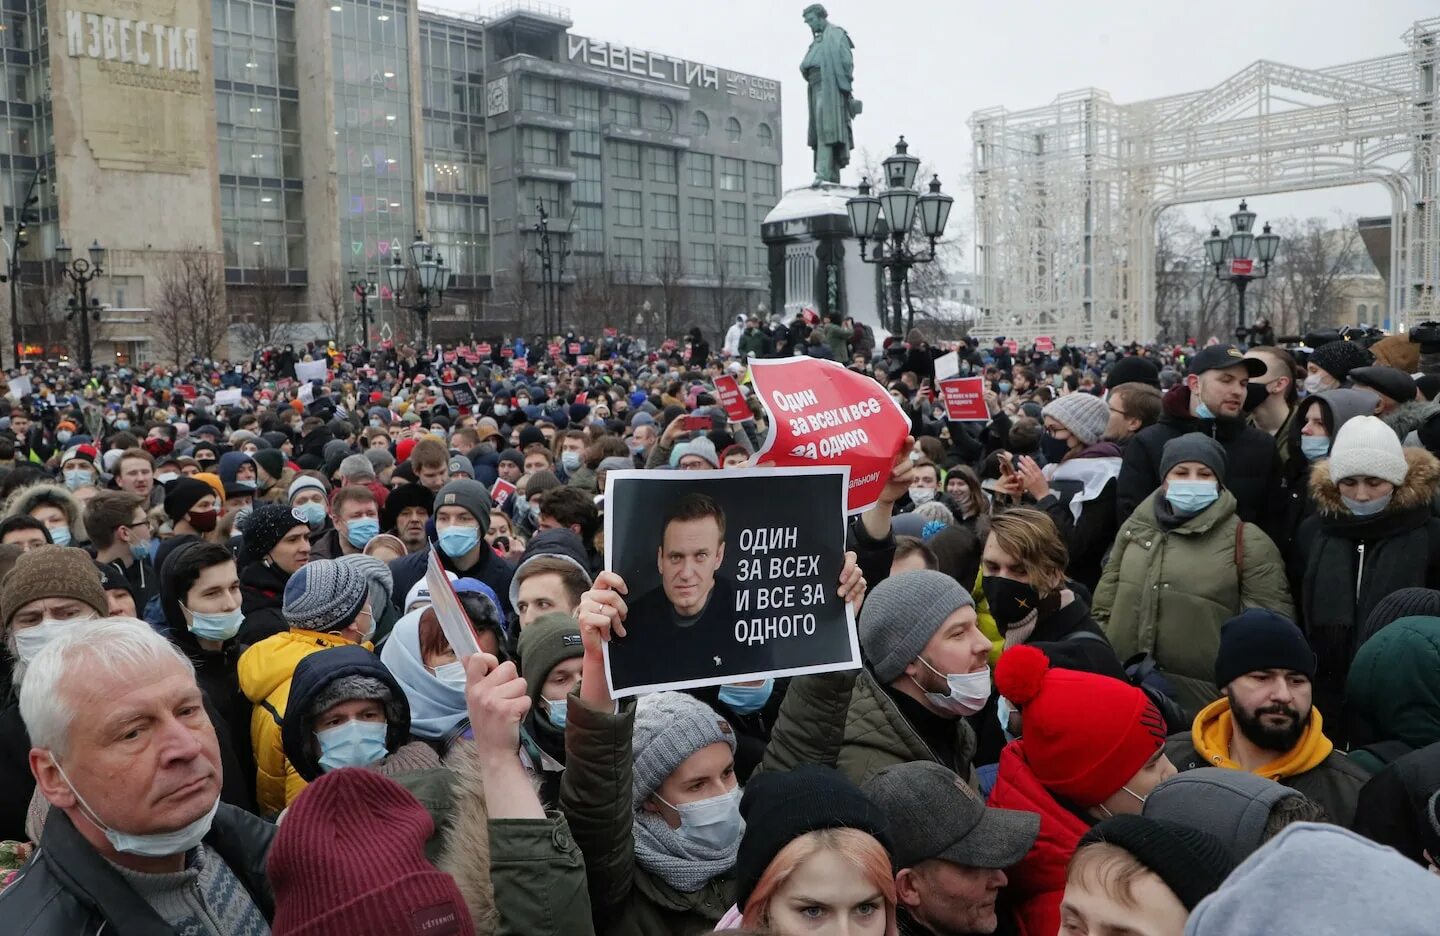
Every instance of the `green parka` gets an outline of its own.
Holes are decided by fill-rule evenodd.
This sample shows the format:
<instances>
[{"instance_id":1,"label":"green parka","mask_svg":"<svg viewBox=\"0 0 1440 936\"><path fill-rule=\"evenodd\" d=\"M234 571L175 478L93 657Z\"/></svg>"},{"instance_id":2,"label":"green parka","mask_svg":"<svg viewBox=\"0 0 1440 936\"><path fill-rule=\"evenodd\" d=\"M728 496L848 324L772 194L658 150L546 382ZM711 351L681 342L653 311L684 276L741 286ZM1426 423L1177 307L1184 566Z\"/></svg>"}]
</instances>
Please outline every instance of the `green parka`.
<instances>
[{"instance_id":1,"label":"green parka","mask_svg":"<svg viewBox=\"0 0 1440 936\"><path fill-rule=\"evenodd\" d=\"M1265 608L1294 620L1283 559L1272 541L1258 526L1238 520L1234 495L1222 489L1216 503L1168 531L1156 519L1155 509L1161 490L1147 497L1121 527L1094 596L1093 617L1103 628L1121 661L1143 651L1150 653L1176 690L1177 700L1189 719L1220 695L1212 679L1222 623L1249 608Z\"/></svg>"}]
</instances>

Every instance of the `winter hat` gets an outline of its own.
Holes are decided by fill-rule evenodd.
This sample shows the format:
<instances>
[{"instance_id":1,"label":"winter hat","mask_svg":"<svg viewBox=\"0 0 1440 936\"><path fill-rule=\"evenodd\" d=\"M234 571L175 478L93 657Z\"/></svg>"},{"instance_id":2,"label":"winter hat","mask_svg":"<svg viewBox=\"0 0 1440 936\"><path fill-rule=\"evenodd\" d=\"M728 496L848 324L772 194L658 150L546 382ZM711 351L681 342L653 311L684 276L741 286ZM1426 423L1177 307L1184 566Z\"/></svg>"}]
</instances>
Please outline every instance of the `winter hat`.
<instances>
[{"instance_id":1,"label":"winter hat","mask_svg":"<svg viewBox=\"0 0 1440 936\"><path fill-rule=\"evenodd\" d=\"M1233 861L1238 864L1263 844L1270 815L1276 805L1289 798L1304 798L1299 791L1247 771L1215 767L1199 767L1178 774L1162 782L1147 796L1142 813L1146 818L1162 820L1215 834L1225 843Z\"/></svg>"},{"instance_id":2,"label":"winter hat","mask_svg":"<svg viewBox=\"0 0 1440 936\"><path fill-rule=\"evenodd\" d=\"M995 683L1000 693L1023 712L1024 736L1015 742L1033 774L1045 788L1083 808L1099 804L1127 783L1165 742L1166 725L1158 710L1142 690L1112 677L1051 667L1045 653L1033 646L1019 645L1005 651L995 667Z\"/></svg>"},{"instance_id":3,"label":"winter hat","mask_svg":"<svg viewBox=\"0 0 1440 936\"><path fill-rule=\"evenodd\" d=\"M702 437L675 445L670 456L670 467L677 468L681 459L687 455L695 455L700 457L713 467L719 468L719 460L713 443L708 437Z\"/></svg>"},{"instance_id":4,"label":"winter hat","mask_svg":"<svg viewBox=\"0 0 1440 936\"><path fill-rule=\"evenodd\" d=\"M473 479L475 473L473 464L468 458L461 456L450 457L448 464L448 473L452 475L459 473Z\"/></svg>"},{"instance_id":5,"label":"winter hat","mask_svg":"<svg viewBox=\"0 0 1440 936\"><path fill-rule=\"evenodd\" d=\"M338 472L343 480L350 481L363 481L375 479L375 473L371 461L362 454L355 454L346 456L339 464Z\"/></svg>"},{"instance_id":6,"label":"winter hat","mask_svg":"<svg viewBox=\"0 0 1440 936\"><path fill-rule=\"evenodd\" d=\"M374 677L356 674L343 676L328 683L312 700L307 712L296 713L305 719L313 720L338 703L355 700L370 700L386 703L392 702L393 693L384 683ZM310 666L327 665L329 661L318 661ZM335 647L330 650L346 650L346 647ZM361 652L370 653L360 647ZM312 654L311 659L319 655Z\"/></svg>"},{"instance_id":7,"label":"winter hat","mask_svg":"<svg viewBox=\"0 0 1440 936\"><path fill-rule=\"evenodd\" d=\"M434 501L434 512L438 512L442 507L453 506L461 507L473 515L479 522L481 536L488 532L490 520L489 514L492 504L485 486L471 479L463 478L447 482L436 495Z\"/></svg>"},{"instance_id":8,"label":"winter hat","mask_svg":"<svg viewBox=\"0 0 1440 936\"><path fill-rule=\"evenodd\" d=\"M404 787L370 769L343 768L323 774L296 798L275 836L267 861L267 876L274 892L275 912L271 931L277 936L324 936L335 933L381 933L420 936L443 934L475 936L468 906L453 877L432 867L423 850L436 829L427 811ZM376 856L384 856L385 874L376 875Z\"/></svg>"},{"instance_id":9,"label":"winter hat","mask_svg":"<svg viewBox=\"0 0 1440 936\"><path fill-rule=\"evenodd\" d=\"M540 531L530 539L511 579L508 596L511 607L518 607L518 594L521 581L520 571L532 560L543 556L561 559L575 566L585 577L587 585L592 581L588 558L582 539L571 530L557 528Z\"/></svg>"},{"instance_id":10,"label":"winter hat","mask_svg":"<svg viewBox=\"0 0 1440 936\"><path fill-rule=\"evenodd\" d=\"M507 448L499 453L498 458L498 462L508 462L523 468L523 456L518 450L511 448Z\"/></svg>"},{"instance_id":11,"label":"winter hat","mask_svg":"<svg viewBox=\"0 0 1440 936\"><path fill-rule=\"evenodd\" d=\"M1222 688L1245 673L1263 669L1284 669L1302 673L1313 680L1317 666L1316 657L1299 628L1288 618L1267 609L1253 608L1223 623L1215 666L1215 684Z\"/></svg>"},{"instance_id":12,"label":"winter hat","mask_svg":"<svg viewBox=\"0 0 1440 936\"><path fill-rule=\"evenodd\" d=\"M270 448L257 451L252 457L259 467L272 479L278 479L284 472L286 465L286 459L283 453L277 449Z\"/></svg>"},{"instance_id":13,"label":"winter hat","mask_svg":"<svg viewBox=\"0 0 1440 936\"><path fill-rule=\"evenodd\" d=\"M324 633L343 629L353 621L366 601L369 591L368 583L362 571L354 565L327 559L317 559L303 565L289 578L284 589L282 613L290 627Z\"/></svg>"},{"instance_id":14,"label":"winter hat","mask_svg":"<svg viewBox=\"0 0 1440 936\"><path fill-rule=\"evenodd\" d=\"M1109 411L1107 403L1099 397L1091 394L1076 392L1059 397L1042 408L1042 417L1049 417L1060 423L1085 445L1093 445L1101 439L1107 426Z\"/></svg>"},{"instance_id":15,"label":"winter hat","mask_svg":"<svg viewBox=\"0 0 1440 936\"><path fill-rule=\"evenodd\" d=\"M1398 486L1404 482L1408 472L1408 465L1400 440L1393 430L1380 419L1373 416L1360 416L1348 420L1334 437L1329 460L1329 477L1333 484L1350 477L1376 477Z\"/></svg>"},{"instance_id":16,"label":"winter hat","mask_svg":"<svg viewBox=\"0 0 1440 936\"><path fill-rule=\"evenodd\" d=\"M636 704L633 727L633 760L632 810L638 811L645 802L684 760L702 748L715 743L726 743L733 753L736 746L735 732L726 720L704 703L685 693L666 691L640 697Z\"/></svg>"},{"instance_id":17,"label":"winter hat","mask_svg":"<svg viewBox=\"0 0 1440 936\"><path fill-rule=\"evenodd\" d=\"M417 440L413 438L405 438L398 441L395 446L395 456L398 463L408 463L408 460L416 444Z\"/></svg>"},{"instance_id":18,"label":"winter hat","mask_svg":"<svg viewBox=\"0 0 1440 936\"><path fill-rule=\"evenodd\" d=\"M1313 350L1308 359L1308 363L1313 363L1339 381L1346 381L1352 369L1368 366L1373 363L1373 356L1369 350L1355 342L1344 340L1336 340L1325 344Z\"/></svg>"},{"instance_id":19,"label":"winter hat","mask_svg":"<svg viewBox=\"0 0 1440 936\"><path fill-rule=\"evenodd\" d=\"M167 487L163 502L166 515L172 521L178 521L184 516L202 499L215 493L211 486L193 477L181 477Z\"/></svg>"},{"instance_id":20,"label":"winter hat","mask_svg":"<svg viewBox=\"0 0 1440 936\"><path fill-rule=\"evenodd\" d=\"M371 447L365 450L362 454L370 463L373 471L376 475L385 470L395 467L395 458L387 449Z\"/></svg>"},{"instance_id":21,"label":"winter hat","mask_svg":"<svg viewBox=\"0 0 1440 936\"><path fill-rule=\"evenodd\" d=\"M907 665L916 660L926 645L945 620L959 609L975 605L971 594L951 576L932 570L912 570L885 579L867 595L858 623L858 636L865 654L878 681L887 686L899 679Z\"/></svg>"},{"instance_id":22,"label":"winter hat","mask_svg":"<svg viewBox=\"0 0 1440 936\"><path fill-rule=\"evenodd\" d=\"M1414 379L1408 374L1397 368L1379 365L1352 369L1349 376L1352 385L1372 390L1402 405L1416 400L1418 389Z\"/></svg>"},{"instance_id":23,"label":"winter hat","mask_svg":"<svg viewBox=\"0 0 1440 936\"><path fill-rule=\"evenodd\" d=\"M527 685L527 693L533 703L537 701L544 683L555 666L566 660L583 656L584 650L578 626L574 618L561 612L550 612L538 618L520 633L517 652L521 662L521 671Z\"/></svg>"},{"instance_id":24,"label":"winter hat","mask_svg":"<svg viewBox=\"0 0 1440 936\"><path fill-rule=\"evenodd\" d=\"M523 453L524 449L532 444L545 444L545 437L543 431L536 426L532 425L526 425L520 430L518 438L519 446L519 450Z\"/></svg>"},{"instance_id":25,"label":"winter hat","mask_svg":"<svg viewBox=\"0 0 1440 936\"><path fill-rule=\"evenodd\" d=\"M643 426L655 426L656 422L653 416L649 413L642 411L637 411L631 416L630 423L631 429ZM644 394L637 391L637 394L632 394L631 399L632 405L638 405L644 402ZM639 400L635 400L638 394Z\"/></svg>"},{"instance_id":26,"label":"winter hat","mask_svg":"<svg viewBox=\"0 0 1440 936\"><path fill-rule=\"evenodd\" d=\"M1407 587L1395 591L1380 599L1374 606L1366 621L1361 637L1362 643L1377 634L1390 624L1402 618L1415 616L1440 617L1440 590L1417 587Z\"/></svg>"},{"instance_id":27,"label":"winter hat","mask_svg":"<svg viewBox=\"0 0 1440 936\"><path fill-rule=\"evenodd\" d=\"M62 456L61 463L63 463L78 459L87 461L94 465L98 456L98 451L94 446L86 444L79 444L67 449Z\"/></svg>"},{"instance_id":28,"label":"winter hat","mask_svg":"<svg viewBox=\"0 0 1440 936\"><path fill-rule=\"evenodd\" d=\"M832 767L809 764L803 764L787 771L765 771L755 776L745 786L740 805L745 831L741 839L735 865L736 907L743 911L756 885L777 854L792 841L812 831L841 828L857 829L873 836L890 852L892 848L885 813L867 798L849 779Z\"/></svg>"},{"instance_id":29,"label":"winter hat","mask_svg":"<svg viewBox=\"0 0 1440 936\"><path fill-rule=\"evenodd\" d=\"M243 542L246 555L250 561L257 561L264 558L291 530L298 526L308 527L308 522L288 505L262 504L254 508L243 529Z\"/></svg>"},{"instance_id":30,"label":"winter hat","mask_svg":"<svg viewBox=\"0 0 1440 936\"><path fill-rule=\"evenodd\" d=\"M536 495L552 489L562 487L562 483L551 469L541 469L531 474L526 483L523 495L527 499Z\"/></svg>"},{"instance_id":31,"label":"winter hat","mask_svg":"<svg viewBox=\"0 0 1440 936\"><path fill-rule=\"evenodd\" d=\"M18 610L33 601L48 598L68 598L87 604L103 617L108 614L108 605L100 574L88 554L81 548L47 545L35 546L23 553L0 582L0 613L7 628Z\"/></svg>"},{"instance_id":32,"label":"winter hat","mask_svg":"<svg viewBox=\"0 0 1440 936\"><path fill-rule=\"evenodd\" d=\"M312 488L319 491L328 498L329 488L322 480L312 476L303 475L296 478L290 485L287 491L287 502L292 502L297 494L301 491Z\"/></svg>"},{"instance_id":33,"label":"winter hat","mask_svg":"<svg viewBox=\"0 0 1440 936\"><path fill-rule=\"evenodd\" d=\"M1226 455L1221 445L1211 437L1197 432L1192 432L1172 439L1164 444L1159 476L1163 480L1175 466L1187 462L1197 462L1206 466L1213 472L1217 481L1223 486L1225 482L1226 466Z\"/></svg>"},{"instance_id":34,"label":"winter hat","mask_svg":"<svg viewBox=\"0 0 1440 936\"><path fill-rule=\"evenodd\" d=\"M597 473L601 471L610 472L608 471L633 469L635 465L631 459L620 456L611 456L603 459L598 464L596 469Z\"/></svg>"},{"instance_id":35,"label":"winter hat","mask_svg":"<svg viewBox=\"0 0 1440 936\"><path fill-rule=\"evenodd\" d=\"M1123 814L1103 819L1081 838L1079 848L1098 843L1110 844L1122 849L1159 877L1188 910L1192 910L1203 898L1216 890L1235 865L1224 844L1214 834L1171 822L1134 815Z\"/></svg>"},{"instance_id":36,"label":"winter hat","mask_svg":"<svg viewBox=\"0 0 1440 936\"><path fill-rule=\"evenodd\" d=\"M1121 358L1109 366L1105 373L1105 385L1108 390L1123 384L1132 382L1141 383L1160 388L1160 372L1158 367L1151 359L1130 355Z\"/></svg>"}]
</instances>

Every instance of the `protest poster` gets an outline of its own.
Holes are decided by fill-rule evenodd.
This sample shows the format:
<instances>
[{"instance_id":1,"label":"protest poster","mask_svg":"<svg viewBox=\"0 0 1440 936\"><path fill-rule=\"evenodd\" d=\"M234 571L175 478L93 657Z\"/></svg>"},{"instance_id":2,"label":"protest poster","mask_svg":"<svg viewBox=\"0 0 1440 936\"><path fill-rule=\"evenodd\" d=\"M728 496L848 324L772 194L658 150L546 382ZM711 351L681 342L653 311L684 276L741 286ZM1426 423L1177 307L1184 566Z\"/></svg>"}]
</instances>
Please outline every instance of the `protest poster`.
<instances>
[{"instance_id":1,"label":"protest poster","mask_svg":"<svg viewBox=\"0 0 1440 936\"><path fill-rule=\"evenodd\" d=\"M319 381L324 381L328 375L327 361L323 360L318 361L296 362L294 367L296 377L300 382Z\"/></svg>"},{"instance_id":2,"label":"protest poster","mask_svg":"<svg viewBox=\"0 0 1440 936\"><path fill-rule=\"evenodd\" d=\"M497 509L504 507L510 498L517 490L516 486L512 483L503 479L496 479L490 490L490 496L492 501Z\"/></svg>"},{"instance_id":3,"label":"protest poster","mask_svg":"<svg viewBox=\"0 0 1440 936\"><path fill-rule=\"evenodd\" d=\"M237 405L242 405L242 392L240 388L232 388L218 390L215 395L214 401L216 406Z\"/></svg>"},{"instance_id":4,"label":"protest poster","mask_svg":"<svg viewBox=\"0 0 1440 936\"><path fill-rule=\"evenodd\" d=\"M476 348L476 352L482 357L490 357L492 353L492 346L488 343L480 343ZM511 353L513 354L513 349Z\"/></svg>"},{"instance_id":5,"label":"protest poster","mask_svg":"<svg viewBox=\"0 0 1440 936\"><path fill-rule=\"evenodd\" d=\"M514 359L516 355L514 348L507 346L501 348L500 354L502 358Z\"/></svg>"},{"instance_id":6,"label":"protest poster","mask_svg":"<svg viewBox=\"0 0 1440 936\"><path fill-rule=\"evenodd\" d=\"M1039 352L1048 353L1054 350L1055 346L1053 338L1049 336L1038 336L1035 341L1035 350Z\"/></svg>"},{"instance_id":7,"label":"protest poster","mask_svg":"<svg viewBox=\"0 0 1440 936\"><path fill-rule=\"evenodd\" d=\"M442 394L447 403L453 406L463 408L477 405L478 399L471 380L467 379L441 384Z\"/></svg>"},{"instance_id":8,"label":"protest poster","mask_svg":"<svg viewBox=\"0 0 1440 936\"><path fill-rule=\"evenodd\" d=\"M198 392L195 386L187 384L180 384L174 388L185 400L194 400L198 396Z\"/></svg>"},{"instance_id":9,"label":"protest poster","mask_svg":"<svg viewBox=\"0 0 1440 936\"><path fill-rule=\"evenodd\" d=\"M558 343L552 343L548 345L548 353L551 358L559 358L561 348Z\"/></svg>"},{"instance_id":10,"label":"protest poster","mask_svg":"<svg viewBox=\"0 0 1440 936\"><path fill-rule=\"evenodd\" d=\"M721 375L716 377L714 382L720 404L725 410L729 419L734 422L741 422L753 418L736 378L730 375Z\"/></svg>"},{"instance_id":11,"label":"protest poster","mask_svg":"<svg viewBox=\"0 0 1440 936\"><path fill-rule=\"evenodd\" d=\"M458 599L449 575L440 563L436 550L432 548L427 557L425 580L432 603L431 607L446 639L457 658L461 660L480 651L472 626Z\"/></svg>"},{"instance_id":12,"label":"protest poster","mask_svg":"<svg viewBox=\"0 0 1440 936\"><path fill-rule=\"evenodd\" d=\"M607 327L602 330L603 337L609 339L613 339L618 337L618 329L611 327Z\"/></svg>"},{"instance_id":13,"label":"protest poster","mask_svg":"<svg viewBox=\"0 0 1440 936\"><path fill-rule=\"evenodd\" d=\"M1019 347L1018 341L1014 339L1008 339L1004 342L1004 346L1011 355L1014 355L1018 353Z\"/></svg>"},{"instance_id":14,"label":"protest poster","mask_svg":"<svg viewBox=\"0 0 1440 936\"><path fill-rule=\"evenodd\" d=\"M946 418L951 421L973 421L988 422L990 417L988 406L984 398L985 388L985 381L983 377L957 377L941 381L939 385L946 412Z\"/></svg>"},{"instance_id":15,"label":"protest poster","mask_svg":"<svg viewBox=\"0 0 1440 936\"><path fill-rule=\"evenodd\" d=\"M802 468L738 469L698 472L610 471L605 481L605 549L607 568L623 577L627 588L626 636L613 638L605 647L606 678L613 697L854 668L861 664L853 612L836 594L844 559L846 468L840 465Z\"/></svg>"},{"instance_id":16,"label":"protest poster","mask_svg":"<svg viewBox=\"0 0 1440 936\"><path fill-rule=\"evenodd\" d=\"M937 383L959 374L959 358L955 350L934 359L935 378Z\"/></svg>"},{"instance_id":17,"label":"protest poster","mask_svg":"<svg viewBox=\"0 0 1440 936\"><path fill-rule=\"evenodd\" d=\"M31 395L33 391L32 383L29 375L21 375L8 380L8 384L10 393L17 401Z\"/></svg>"},{"instance_id":18,"label":"protest poster","mask_svg":"<svg viewBox=\"0 0 1440 936\"><path fill-rule=\"evenodd\" d=\"M576 360L577 366L588 366L591 362L591 357L588 355L578 355Z\"/></svg>"},{"instance_id":19,"label":"protest poster","mask_svg":"<svg viewBox=\"0 0 1440 936\"><path fill-rule=\"evenodd\" d=\"M911 429L910 420L880 383L837 362L807 357L753 360L750 367L751 385L767 412L768 434L754 461L757 466L796 466L839 464L850 467L848 513L857 514L876 504L888 480L894 459Z\"/></svg>"}]
</instances>

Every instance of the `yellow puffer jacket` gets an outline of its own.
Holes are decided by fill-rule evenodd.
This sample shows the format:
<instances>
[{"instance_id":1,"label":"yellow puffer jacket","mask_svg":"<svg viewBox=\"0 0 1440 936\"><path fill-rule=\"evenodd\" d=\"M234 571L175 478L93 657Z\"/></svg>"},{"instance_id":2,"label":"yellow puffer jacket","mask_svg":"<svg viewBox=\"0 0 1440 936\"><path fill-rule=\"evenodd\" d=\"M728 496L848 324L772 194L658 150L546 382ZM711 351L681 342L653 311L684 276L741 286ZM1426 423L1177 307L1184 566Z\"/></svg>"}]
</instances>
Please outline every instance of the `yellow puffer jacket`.
<instances>
[{"instance_id":1,"label":"yellow puffer jacket","mask_svg":"<svg viewBox=\"0 0 1440 936\"><path fill-rule=\"evenodd\" d=\"M978 621L978 626L982 633L990 639L992 646L989 661L992 667L996 664L1004 648L1004 639L999 632L997 623L991 614L988 605L983 589L983 572L977 572L974 586L971 590L971 595L974 600Z\"/></svg>"},{"instance_id":2,"label":"yellow puffer jacket","mask_svg":"<svg viewBox=\"0 0 1440 936\"><path fill-rule=\"evenodd\" d=\"M284 754L281 729L294 672L300 661L310 654L327 648L346 645L349 641L337 635L299 629L293 629L267 638L253 645L240 656L237 667L239 687L254 706L251 724L251 737L257 770L257 800L261 816L273 819L308 785L296 772Z\"/></svg>"}]
</instances>

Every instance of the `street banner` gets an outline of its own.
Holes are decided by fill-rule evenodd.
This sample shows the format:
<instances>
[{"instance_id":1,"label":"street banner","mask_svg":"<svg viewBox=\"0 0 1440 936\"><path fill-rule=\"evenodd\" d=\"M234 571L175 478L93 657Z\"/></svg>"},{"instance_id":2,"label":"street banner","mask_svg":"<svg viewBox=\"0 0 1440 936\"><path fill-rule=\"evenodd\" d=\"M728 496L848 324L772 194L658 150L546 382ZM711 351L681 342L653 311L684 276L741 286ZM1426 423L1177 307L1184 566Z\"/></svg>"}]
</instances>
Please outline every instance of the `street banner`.
<instances>
[{"instance_id":1,"label":"street banner","mask_svg":"<svg viewBox=\"0 0 1440 936\"><path fill-rule=\"evenodd\" d=\"M959 358L956 352L952 351L934 359L935 378L937 383L959 374Z\"/></svg>"},{"instance_id":2,"label":"street banner","mask_svg":"<svg viewBox=\"0 0 1440 936\"><path fill-rule=\"evenodd\" d=\"M716 377L714 382L720 404L725 410L729 419L734 422L742 422L754 417L745 402L745 398L735 377L730 375L721 375Z\"/></svg>"},{"instance_id":3,"label":"street banner","mask_svg":"<svg viewBox=\"0 0 1440 936\"><path fill-rule=\"evenodd\" d=\"M220 406L233 405L237 406L243 403L241 388L220 389L215 393L214 402L216 406Z\"/></svg>"},{"instance_id":4,"label":"street banner","mask_svg":"<svg viewBox=\"0 0 1440 936\"><path fill-rule=\"evenodd\" d=\"M824 467L672 472L621 470L606 472L605 553L608 569L624 578L627 590L626 637L614 637L605 647L606 678L612 697L857 668L860 658L853 611L836 594L844 562L846 467Z\"/></svg>"},{"instance_id":5,"label":"street banner","mask_svg":"<svg viewBox=\"0 0 1440 936\"><path fill-rule=\"evenodd\" d=\"M1044 353L1049 353L1055 349L1055 344L1053 338L1049 336L1038 336L1035 341L1035 350Z\"/></svg>"},{"instance_id":6,"label":"street banner","mask_svg":"<svg viewBox=\"0 0 1440 936\"><path fill-rule=\"evenodd\" d=\"M496 479L490 490L491 499L496 508L503 508L510 498L517 490L516 486L512 483L503 479Z\"/></svg>"},{"instance_id":7,"label":"street banner","mask_svg":"<svg viewBox=\"0 0 1440 936\"><path fill-rule=\"evenodd\" d=\"M327 378L328 372L327 360L319 360L321 361L295 362L294 369L297 380L307 382L316 380L323 381Z\"/></svg>"},{"instance_id":8,"label":"street banner","mask_svg":"<svg viewBox=\"0 0 1440 936\"><path fill-rule=\"evenodd\" d=\"M768 415L768 434L754 461L759 466L847 465L850 469L848 514L857 514L876 504L888 480L893 462L912 426L909 419L884 388L874 380L833 361L806 357L753 360L750 366L751 383Z\"/></svg>"},{"instance_id":9,"label":"street banner","mask_svg":"<svg viewBox=\"0 0 1440 936\"><path fill-rule=\"evenodd\" d=\"M971 421L988 422L990 417L988 406L984 398L985 388L985 381L983 377L957 378L941 381L939 385L946 412L946 418L951 421Z\"/></svg>"},{"instance_id":10,"label":"street banner","mask_svg":"<svg viewBox=\"0 0 1440 936\"><path fill-rule=\"evenodd\" d=\"M461 408L472 407L479 402L473 385L470 380L466 378L458 381L441 384L442 395L448 404Z\"/></svg>"},{"instance_id":11,"label":"street banner","mask_svg":"<svg viewBox=\"0 0 1440 936\"><path fill-rule=\"evenodd\" d=\"M1007 339L1004 343L1004 345L1010 354L1013 355L1018 353L1019 347L1018 341L1014 339Z\"/></svg>"}]
</instances>

